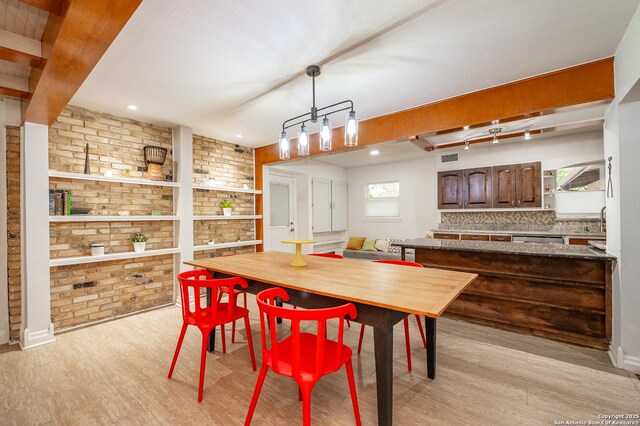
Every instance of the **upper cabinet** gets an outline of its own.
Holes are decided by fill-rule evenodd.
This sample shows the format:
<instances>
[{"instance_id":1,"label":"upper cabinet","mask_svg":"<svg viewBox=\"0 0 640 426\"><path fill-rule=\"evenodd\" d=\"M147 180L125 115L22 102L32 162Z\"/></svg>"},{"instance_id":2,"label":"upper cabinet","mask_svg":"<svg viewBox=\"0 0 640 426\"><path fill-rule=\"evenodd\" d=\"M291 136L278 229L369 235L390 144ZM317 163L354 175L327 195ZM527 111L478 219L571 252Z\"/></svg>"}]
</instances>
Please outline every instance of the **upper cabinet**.
<instances>
[{"instance_id":1,"label":"upper cabinet","mask_svg":"<svg viewBox=\"0 0 640 426\"><path fill-rule=\"evenodd\" d=\"M463 171L463 186L464 208L490 208L492 205L492 167L486 167L484 168L468 169Z\"/></svg>"},{"instance_id":2,"label":"upper cabinet","mask_svg":"<svg viewBox=\"0 0 640 426\"><path fill-rule=\"evenodd\" d=\"M495 166L492 168L493 172L493 208L509 208L516 207L516 199L515 195L516 187L516 165L505 165L503 166Z\"/></svg>"},{"instance_id":3,"label":"upper cabinet","mask_svg":"<svg viewBox=\"0 0 640 426\"><path fill-rule=\"evenodd\" d=\"M317 178L312 178L312 225L314 233L341 231L346 230L347 226L347 187L346 183Z\"/></svg>"},{"instance_id":4,"label":"upper cabinet","mask_svg":"<svg viewBox=\"0 0 640 426\"><path fill-rule=\"evenodd\" d=\"M537 207L541 207L541 162L535 162L533 163L526 163L517 165L516 172L516 207L526 207L530 208Z\"/></svg>"},{"instance_id":5,"label":"upper cabinet","mask_svg":"<svg viewBox=\"0 0 640 426\"><path fill-rule=\"evenodd\" d=\"M541 207L541 162L514 164L508 165L442 172L438 172L438 209L487 208L532 208Z\"/></svg>"},{"instance_id":6,"label":"upper cabinet","mask_svg":"<svg viewBox=\"0 0 640 426\"><path fill-rule=\"evenodd\" d=\"M459 209L463 208L463 171L461 170L454 171L440 172L438 174L438 209Z\"/></svg>"}]
</instances>

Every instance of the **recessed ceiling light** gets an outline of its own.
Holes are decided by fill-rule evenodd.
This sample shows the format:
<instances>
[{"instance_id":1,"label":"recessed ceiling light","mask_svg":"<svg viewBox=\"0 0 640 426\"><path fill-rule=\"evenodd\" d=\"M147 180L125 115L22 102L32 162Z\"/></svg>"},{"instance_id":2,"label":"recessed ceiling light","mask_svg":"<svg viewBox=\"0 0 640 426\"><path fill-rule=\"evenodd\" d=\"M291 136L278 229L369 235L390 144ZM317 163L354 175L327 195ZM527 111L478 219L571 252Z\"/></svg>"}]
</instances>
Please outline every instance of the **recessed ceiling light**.
<instances>
[{"instance_id":1,"label":"recessed ceiling light","mask_svg":"<svg viewBox=\"0 0 640 426\"><path fill-rule=\"evenodd\" d=\"M243 135L241 134L236 134L235 137L238 138L243 138Z\"/></svg>"},{"instance_id":2,"label":"recessed ceiling light","mask_svg":"<svg viewBox=\"0 0 640 426\"><path fill-rule=\"evenodd\" d=\"M131 104L129 105L127 105L127 109L132 110L130 111L134 111L138 109L139 108L135 105Z\"/></svg>"},{"instance_id":3,"label":"recessed ceiling light","mask_svg":"<svg viewBox=\"0 0 640 426\"><path fill-rule=\"evenodd\" d=\"M379 155L380 154L379 150L372 150L371 152L370 150L370 155L375 156Z\"/></svg>"}]
</instances>

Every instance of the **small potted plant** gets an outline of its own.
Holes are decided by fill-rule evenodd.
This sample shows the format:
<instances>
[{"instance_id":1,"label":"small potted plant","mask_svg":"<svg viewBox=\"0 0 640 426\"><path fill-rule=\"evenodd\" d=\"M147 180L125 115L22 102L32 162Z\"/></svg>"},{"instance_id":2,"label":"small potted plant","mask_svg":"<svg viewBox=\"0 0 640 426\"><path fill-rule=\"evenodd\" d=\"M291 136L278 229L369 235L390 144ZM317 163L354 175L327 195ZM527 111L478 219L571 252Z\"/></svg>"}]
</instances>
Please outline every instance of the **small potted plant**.
<instances>
[{"instance_id":1,"label":"small potted plant","mask_svg":"<svg viewBox=\"0 0 640 426\"><path fill-rule=\"evenodd\" d=\"M224 217L225 216L231 216L231 212L233 207L233 202L230 200L224 200L220 202L220 206L223 210Z\"/></svg>"},{"instance_id":2,"label":"small potted plant","mask_svg":"<svg viewBox=\"0 0 640 426\"><path fill-rule=\"evenodd\" d=\"M147 235L142 233L138 233L133 236L132 239L134 246L134 252L139 253L144 252L145 250L146 243L149 239Z\"/></svg>"}]
</instances>

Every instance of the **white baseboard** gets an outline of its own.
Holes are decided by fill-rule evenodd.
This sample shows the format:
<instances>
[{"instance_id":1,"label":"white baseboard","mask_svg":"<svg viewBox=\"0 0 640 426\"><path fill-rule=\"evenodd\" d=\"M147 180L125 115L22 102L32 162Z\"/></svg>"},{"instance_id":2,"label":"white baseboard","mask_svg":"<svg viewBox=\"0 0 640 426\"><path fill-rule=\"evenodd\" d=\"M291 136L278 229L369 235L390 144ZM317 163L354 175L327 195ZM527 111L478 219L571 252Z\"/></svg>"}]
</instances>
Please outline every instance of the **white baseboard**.
<instances>
[{"instance_id":1,"label":"white baseboard","mask_svg":"<svg viewBox=\"0 0 640 426\"><path fill-rule=\"evenodd\" d=\"M640 358L632 356L625 355L622 347L610 347L608 354L611 361L614 366L618 368L633 372L640 375Z\"/></svg>"},{"instance_id":2,"label":"white baseboard","mask_svg":"<svg viewBox=\"0 0 640 426\"><path fill-rule=\"evenodd\" d=\"M24 329L21 335L20 346L22 350L29 349L40 346L50 343L55 342L54 329L53 324L49 324L48 329L31 332L29 329Z\"/></svg>"},{"instance_id":3,"label":"white baseboard","mask_svg":"<svg viewBox=\"0 0 640 426\"><path fill-rule=\"evenodd\" d=\"M626 356L624 358L624 362L623 367L625 370L633 372L637 374L640 374L640 358L638 357Z\"/></svg>"}]
</instances>

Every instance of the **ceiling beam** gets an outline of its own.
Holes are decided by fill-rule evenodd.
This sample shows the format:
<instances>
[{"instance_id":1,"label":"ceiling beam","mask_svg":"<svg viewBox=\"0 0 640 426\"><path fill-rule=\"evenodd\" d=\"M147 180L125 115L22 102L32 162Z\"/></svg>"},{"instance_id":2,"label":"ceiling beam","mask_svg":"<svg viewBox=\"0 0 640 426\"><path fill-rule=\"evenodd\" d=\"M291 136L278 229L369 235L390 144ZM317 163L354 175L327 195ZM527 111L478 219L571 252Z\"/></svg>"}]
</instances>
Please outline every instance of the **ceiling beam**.
<instances>
[{"instance_id":1,"label":"ceiling beam","mask_svg":"<svg viewBox=\"0 0 640 426\"><path fill-rule=\"evenodd\" d=\"M8 87L2 86L0 86L0 95L17 98L22 99L28 99L30 95L29 91L25 91Z\"/></svg>"},{"instance_id":2,"label":"ceiling beam","mask_svg":"<svg viewBox=\"0 0 640 426\"><path fill-rule=\"evenodd\" d=\"M38 67L42 61L42 50L40 41L36 40L3 30L0 30L0 59L24 65L33 68Z\"/></svg>"},{"instance_id":3,"label":"ceiling beam","mask_svg":"<svg viewBox=\"0 0 640 426\"><path fill-rule=\"evenodd\" d=\"M613 57L596 61L525 79L410 109L359 122L359 147L372 145L395 140L406 140L412 136L429 134L454 129L462 130L466 126L474 127L482 123L490 123L494 120L508 120L512 117L526 117L549 113L561 108L570 106L610 100L614 97ZM278 143L256 148L256 169L263 164L279 163ZM348 150L342 143L344 129L342 127L333 129L333 153ZM314 133L311 137L310 156L327 154L318 150L318 135ZM291 159L297 158L295 140L291 140Z\"/></svg>"},{"instance_id":4,"label":"ceiling beam","mask_svg":"<svg viewBox=\"0 0 640 426\"><path fill-rule=\"evenodd\" d=\"M143 0L74 0L63 5L67 8L60 17L50 15L44 35L42 48L45 64L42 70L34 69L31 74L30 83L31 99L24 112L24 121L42 124L51 125L66 106Z\"/></svg>"},{"instance_id":5,"label":"ceiling beam","mask_svg":"<svg viewBox=\"0 0 640 426\"><path fill-rule=\"evenodd\" d=\"M29 5L41 10L47 11L48 12L59 16L63 14L64 4L64 0L20 0L21 2Z\"/></svg>"},{"instance_id":6,"label":"ceiling beam","mask_svg":"<svg viewBox=\"0 0 640 426\"><path fill-rule=\"evenodd\" d=\"M415 135L417 136L412 136L408 138L409 141L417 147L421 149L422 150L429 152L434 150L435 148L433 144L423 137L419 136Z\"/></svg>"}]
</instances>

